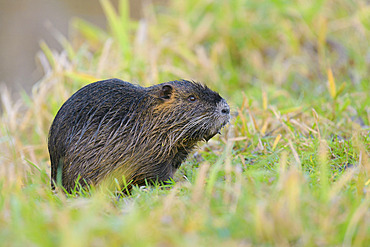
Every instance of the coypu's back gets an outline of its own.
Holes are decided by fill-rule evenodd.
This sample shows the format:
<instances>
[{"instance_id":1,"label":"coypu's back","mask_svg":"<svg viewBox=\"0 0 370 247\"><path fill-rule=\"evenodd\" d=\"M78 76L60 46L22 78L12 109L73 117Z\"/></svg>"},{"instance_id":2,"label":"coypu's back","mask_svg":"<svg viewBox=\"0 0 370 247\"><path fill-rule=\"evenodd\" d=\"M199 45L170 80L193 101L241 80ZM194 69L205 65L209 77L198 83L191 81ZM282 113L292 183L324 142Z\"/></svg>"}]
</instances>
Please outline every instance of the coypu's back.
<instances>
[{"instance_id":1,"label":"coypu's back","mask_svg":"<svg viewBox=\"0 0 370 247\"><path fill-rule=\"evenodd\" d=\"M110 79L89 84L78 91L67 100L58 112L50 129L48 145L51 162L52 188L55 184L60 184L70 193L73 189L77 179L82 184L97 185L105 181L109 186L117 178L121 187L124 183L122 177L132 185L144 185L148 182L169 180L198 141L211 139L228 122L230 117L228 104L219 95L201 84L184 80L164 83L146 88L138 86L116 79Z\"/></svg>"}]
</instances>

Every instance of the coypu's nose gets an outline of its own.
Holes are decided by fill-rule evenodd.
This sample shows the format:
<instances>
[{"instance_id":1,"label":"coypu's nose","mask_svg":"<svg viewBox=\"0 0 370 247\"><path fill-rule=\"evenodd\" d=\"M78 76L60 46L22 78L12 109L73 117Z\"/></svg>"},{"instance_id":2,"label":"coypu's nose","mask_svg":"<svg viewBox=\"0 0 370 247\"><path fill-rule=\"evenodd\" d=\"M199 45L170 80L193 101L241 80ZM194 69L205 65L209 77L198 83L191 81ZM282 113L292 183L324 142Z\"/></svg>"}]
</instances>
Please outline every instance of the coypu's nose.
<instances>
[{"instance_id":1,"label":"coypu's nose","mask_svg":"<svg viewBox=\"0 0 370 247\"><path fill-rule=\"evenodd\" d=\"M229 115L230 113L230 108L226 101L224 100L222 100L220 105L219 108L221 110L221 114L224 115Z\"/></svg>"},{"instance_id":2,"label":"coypu's nose","mask_svg":"<svg viewBox=\"0 0 370 247\"><path fill-rule=\"evenodd\" d=\"M225 108L221 110L221 113L225 114L229 114L230 112L229 108Z\"/></svg>"}]
</instances>

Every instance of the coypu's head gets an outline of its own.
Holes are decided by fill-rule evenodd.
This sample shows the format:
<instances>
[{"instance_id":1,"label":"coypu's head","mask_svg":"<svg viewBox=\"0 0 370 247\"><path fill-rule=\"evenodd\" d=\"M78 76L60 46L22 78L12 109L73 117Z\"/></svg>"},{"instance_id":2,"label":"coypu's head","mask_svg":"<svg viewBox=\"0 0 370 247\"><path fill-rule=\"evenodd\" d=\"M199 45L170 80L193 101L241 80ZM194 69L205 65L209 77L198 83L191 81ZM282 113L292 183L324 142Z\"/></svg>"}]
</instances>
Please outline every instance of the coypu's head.
<instances>
[{"instance_id":1,"label":"coypu's head","mask_svg":"<svg viewBox=\"0 0 370 247\"><path fill-rule=\"evenodd\" d=\"M164 127L163 123L167 123L165 128L161 129L165 132L170 133L171 141L174 145L178 144L188 146L194 144L199 141L203 140L207 141L220 132L220 129L226 125L230 119L230 108L226 101L217 93L211 90L206 86L196 82L183 80L181 81L173 81L164 83L147 88L150 94L156 98L157 103L154 109L154 113L157 120L162 118L161 125Z\"/></svg>"}]
</instances>

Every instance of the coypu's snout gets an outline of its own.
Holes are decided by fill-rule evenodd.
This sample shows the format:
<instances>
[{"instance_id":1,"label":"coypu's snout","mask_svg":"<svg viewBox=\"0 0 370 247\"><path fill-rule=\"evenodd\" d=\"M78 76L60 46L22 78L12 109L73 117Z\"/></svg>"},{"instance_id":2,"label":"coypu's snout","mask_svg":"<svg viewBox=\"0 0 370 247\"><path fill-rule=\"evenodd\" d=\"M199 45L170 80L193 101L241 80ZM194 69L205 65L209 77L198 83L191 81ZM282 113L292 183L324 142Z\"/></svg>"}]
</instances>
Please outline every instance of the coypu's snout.
<instances>
[{"instance_id":1,"label":"coypu's snout","mask_svg":"<svg viewBox=\"0 0 370 247\"><path fill-rule=\"evenodd\" d=\"M220 128L224 127L229 121L231 117L230 114L230 108L226 101L227 100L222 99L217 105L217 110L219 113L219 124L221 125Z\"/></svg>"},{"instance_id":2,"label":"coypu's snout","mask_svg":"<svg viewBox=\"0 0 370 247\"><path fill-rule=\"evenodd\" d=\"M213 118L214 120L211 124L210 122L210 127L207 135L205 135L204 140L207 141L213 137L218 134L220 134L220 130L228 123L231 117L230 112L230 108L226 101L227 100L221 99L216 105L216 107Z\"/></svg>"},{"instance_id":3,"label":"coypu's snout","mask_svg":"<svg viewBox=\"0 0 370 247\"><path fill-rule=\"evenodd\" d=\"M218 104L217 107L220 112L223 118L224 117L228 117L226 118L230 119L230 108L226 101L227 100L222 99Z\"/></svg>"}]
</instances>

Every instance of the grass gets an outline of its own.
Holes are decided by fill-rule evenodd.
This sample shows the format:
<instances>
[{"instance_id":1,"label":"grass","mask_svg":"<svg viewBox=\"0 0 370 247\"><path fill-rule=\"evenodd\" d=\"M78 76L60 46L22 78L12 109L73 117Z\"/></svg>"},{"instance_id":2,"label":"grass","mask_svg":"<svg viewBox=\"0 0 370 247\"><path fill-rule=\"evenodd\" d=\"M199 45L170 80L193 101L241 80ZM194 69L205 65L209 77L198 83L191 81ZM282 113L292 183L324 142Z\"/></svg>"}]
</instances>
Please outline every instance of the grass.
<instances>
[{"instance_id":1,"label":"grass","mask_svg":"<svg viewBox=\"0 0 370 247\"><path fill-rule=\"evenodd\" d=\"M109 24L109 31L104 31L80 19L71 21L71 34L69 38L56 36L66 50L59 54L42 42L38 59L45 72L44 78L36 84L30 96L24 93L21 100L14 102L5 88L0 91L3 110L0 125L0 241L3 246L253 246L367 246L370 242L370 77L369 70L370 8L365 0L267 1L171 1L167 7L146 5L145 20L136 22L129 20L127 1L120 1L119 9L115 10L108 0L100 0ZM66 196L62 193L52 194L49 185L50 168L47 147L47 133L52 120L62 103L74 92L84 85L99 79L118 77L144 86L180 78L202 81L223 95L232 106L234 117L223 134L200 146L181 167L171 188L150 187L136 188L130 196L118 198L106 191L97 189L92 192Z\"/></svg>"}]
</instances>

